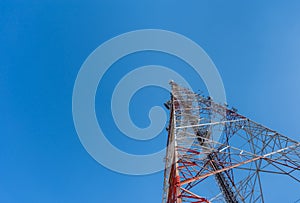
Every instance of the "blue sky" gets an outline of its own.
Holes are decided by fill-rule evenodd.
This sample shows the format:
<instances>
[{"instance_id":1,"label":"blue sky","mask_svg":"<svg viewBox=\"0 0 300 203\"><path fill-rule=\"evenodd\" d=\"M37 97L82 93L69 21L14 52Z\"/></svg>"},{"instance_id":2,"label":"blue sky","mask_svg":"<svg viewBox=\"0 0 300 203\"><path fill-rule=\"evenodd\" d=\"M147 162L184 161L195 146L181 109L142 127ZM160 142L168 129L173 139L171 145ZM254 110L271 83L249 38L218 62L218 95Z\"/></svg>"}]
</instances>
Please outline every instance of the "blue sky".
<instances>
[{"instance_id":1,"label":"blue sky","mask_svg":"<svg viewBox=\"0 0 300 203\"><path fill-rule=\"evenodd\" d=\"M194 0L188 1L153 0L135 1L26 1L2 0L0 4L0 128L1 139L0 146L0 202L11 203L53 202L76 203L86 202L90 203L99 202L108 203L120 202L133 203L137 202L152 203L161 201L163 178L162 172L146 176L129 176L110 171L99 164L87 153L80 143L73 124L72 111L72 91L77 74L83 62L92 51L105 41L120 34L137 29L155 28L168 30L182 34L196 42L207 52L216 65L222 77L226 91L228 103L250 118L294 139L300 140L299 124L300 106L300 79L300 5L299 1L223 1ZM184 63L167 55L154 53L139 53L124 58L116 63L106 74L101 82L106 88L97 92L96 100L97 116L105 119L101 125L109 140L123 150L137 154L154 152L165 147L166 139L165 132L149 142L134 141L122 135L113 122L110 110L110 99L114 86L123 75L141 65L157 64L169 66L183 75L195 87L204 88L203 82L192 73ZM138 126L144 127L150 124L147 116L149 108L154 105L161 105L169 96L168 92L157 88L144 88L133 97L130 110L133 119ZM292 202L300 198L300 192L289 191L278 185L269 183L266 192L282 193L281 198L286 197L285 202ZM275 200L269 195L270 202L280 202Z\"/></svg>"}]
</instances>

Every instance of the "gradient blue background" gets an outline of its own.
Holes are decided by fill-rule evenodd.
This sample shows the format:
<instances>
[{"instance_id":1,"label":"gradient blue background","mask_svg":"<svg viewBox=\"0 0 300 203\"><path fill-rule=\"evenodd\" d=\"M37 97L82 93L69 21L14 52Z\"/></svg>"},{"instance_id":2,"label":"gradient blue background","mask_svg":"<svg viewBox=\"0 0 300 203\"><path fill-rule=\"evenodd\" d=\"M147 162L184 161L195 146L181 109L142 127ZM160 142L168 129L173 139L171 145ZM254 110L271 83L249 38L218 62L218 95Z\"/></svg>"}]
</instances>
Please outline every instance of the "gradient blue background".
<instances>
[{"instance_id":1,"label":"gradient blue background","mask_svg":"<svg viewBox=\"0 0 300 203\"><path fill-rule=\"evenodd\" d=\"M0 181L0 203L52 203L56 202L69 203L113 203L117 202L132 203L153 203L161 201L163 180L163 172L147 176L136 177L119 174L106 169L93 160L81 145L73 125L71 104L73 85L81 65L88 55L103 42L122 33L138 29L153 28L169 30L185 35L199 44L210 56L215 63L223 79L229 104L238 108L239 112L294 139L300 140L299 119L300 105L300 2L295 0L287 1L223 1L201 0L179 1L174 0L112 1L33 1L0 0ZM97 116L105 119L101 126L112 143L125 151L137 154L144 154L162 149L166 142L166 131L150 142L140 142L131 140L122 134L113 123L110 111L110 96L115 85L121 77L129 71L142 65L156 64L169 66L184 76L195 87L205 90L203 83L186 64L165 54L147 52L128 56L113 65L101 82L105 89L99 89L96 99ZM150 124L146 114L152 105L161 105L169 96L166 91L154 87L141 90L134 96L130 110L133 119L138 126L144 127ZM273 176L266 181L267 202L294 202L300 198L300 187L297 183L287 190L283 184L293 184L280 179L276 184L271 182L278 177ZM280 199L275 198L273 194L279 194Z\"/></svg>"}]
</instances>

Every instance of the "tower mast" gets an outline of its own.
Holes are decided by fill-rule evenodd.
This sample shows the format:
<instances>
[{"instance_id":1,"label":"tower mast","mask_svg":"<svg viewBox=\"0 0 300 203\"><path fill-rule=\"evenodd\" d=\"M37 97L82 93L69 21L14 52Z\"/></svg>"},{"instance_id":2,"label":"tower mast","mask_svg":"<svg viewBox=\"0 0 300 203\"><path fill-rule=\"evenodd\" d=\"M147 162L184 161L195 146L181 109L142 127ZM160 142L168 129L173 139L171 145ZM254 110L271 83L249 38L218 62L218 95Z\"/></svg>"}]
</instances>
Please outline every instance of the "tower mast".
<instances>
[{"instance_id":1,"label":"tower mast","mask_svg":"<svg viewBox=\"0 0 300 203\"><path fill-rule=\"evenodd\" d=\"M163 203L179 203L186 202L195 203L224 202L228 203L249 202L265 202L263 194L262 182L260 177L262 173L279 174L288 176L300 184L300 143L280 134L253 121L237 113L235 109L230 109L225 105L215 103L212 98L199 95L185 88L181 87L175 83L171 82L172 89L171 100L166 105L170 110L170 117L169 122L165 173L164 174L164 182ZM213 182L214 186L210 183Z\"/></svg>"}]
</instances>

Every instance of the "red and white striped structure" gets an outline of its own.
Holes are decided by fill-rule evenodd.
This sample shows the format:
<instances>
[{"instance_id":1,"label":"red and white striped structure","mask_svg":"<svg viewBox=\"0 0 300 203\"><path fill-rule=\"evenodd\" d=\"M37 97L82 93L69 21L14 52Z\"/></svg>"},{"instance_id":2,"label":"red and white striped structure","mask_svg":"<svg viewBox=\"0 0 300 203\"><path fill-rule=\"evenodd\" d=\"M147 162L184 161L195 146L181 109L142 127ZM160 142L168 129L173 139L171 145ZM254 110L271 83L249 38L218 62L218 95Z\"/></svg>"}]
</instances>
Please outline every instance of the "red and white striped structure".
<instances>
[{"instance_id":1,"label":"red and white striped structure","mask_svg":"<svg viewBox=\"0 0 300 203\"><path fill-rule=\"evenodd\" d=\"M212 98L202 96L171 82L172 89L171 100L168 104L170 109L170 118L168 130L168 144L166 158L166 166L164 174L164 182L163 203L181 203L185 202L194 203L224 202L229 203L245 202L249 203L260 202L265 202L263 190L262 177L273 174L282 175L289 177L298 183L300 189L300 143L280 134L253 121L237 113L235 109L229 109L226 105L214 103Z\"/></svg>"}]
</instances>

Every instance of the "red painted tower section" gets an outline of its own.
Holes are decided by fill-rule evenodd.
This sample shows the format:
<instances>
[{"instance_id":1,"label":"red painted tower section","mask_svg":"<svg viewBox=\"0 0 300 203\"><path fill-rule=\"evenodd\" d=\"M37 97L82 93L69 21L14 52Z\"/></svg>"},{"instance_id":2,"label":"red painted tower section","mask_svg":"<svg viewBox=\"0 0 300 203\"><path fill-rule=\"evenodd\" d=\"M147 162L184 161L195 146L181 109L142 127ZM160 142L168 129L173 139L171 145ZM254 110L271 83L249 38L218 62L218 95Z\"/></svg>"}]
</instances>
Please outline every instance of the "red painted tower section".
<instances>
[{"instance_id":1,"label":"red painted tower section","mask_svg":"<svg viewBox=\"0 0 300 203\"><path fill-rule=\"evenodd\" d=\"M163 203L203 203L224 202L228 203L249 202L266 202L263 191L263 186L261 178L264 174L280 174L289 177L300 184L300 143L280 134L237 113L235 108L230 109L224 104L218 104L214 102L212 98L202 96L171 82L172 89L171 96L171 100L165 104L170 109L170 116L168 130L167 152L165 160L166 164L164 175L164 180Z\"/></svg>"}]
</instances>

